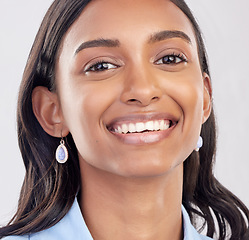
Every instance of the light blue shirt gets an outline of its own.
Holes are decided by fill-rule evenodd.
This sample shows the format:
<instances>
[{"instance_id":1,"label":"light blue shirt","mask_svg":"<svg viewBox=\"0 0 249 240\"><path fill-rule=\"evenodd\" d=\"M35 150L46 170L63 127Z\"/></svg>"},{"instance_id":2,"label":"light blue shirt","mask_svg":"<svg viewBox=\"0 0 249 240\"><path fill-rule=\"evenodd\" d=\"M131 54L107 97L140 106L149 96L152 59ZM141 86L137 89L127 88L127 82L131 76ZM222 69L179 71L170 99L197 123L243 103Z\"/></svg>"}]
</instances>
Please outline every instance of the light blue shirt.
<instances>
[{"instance_id":1,"label":"light blue shirt","mask_svg":"<svg viewBox=\"0 0 249 240\"><path fill-rule=\"evenodd\" d=\"M62 220L52 227L43 231L29 235L21 236L10 236L2 239L5 240L93 240L93 239L88 229L84 220L77 200L76 199L72 207ZM211 238L201 235L200 235L192 225L189 217L184 207L182 207L183 222L184 230L184 240L211 240Z\"/></svg>"}]
</instances>

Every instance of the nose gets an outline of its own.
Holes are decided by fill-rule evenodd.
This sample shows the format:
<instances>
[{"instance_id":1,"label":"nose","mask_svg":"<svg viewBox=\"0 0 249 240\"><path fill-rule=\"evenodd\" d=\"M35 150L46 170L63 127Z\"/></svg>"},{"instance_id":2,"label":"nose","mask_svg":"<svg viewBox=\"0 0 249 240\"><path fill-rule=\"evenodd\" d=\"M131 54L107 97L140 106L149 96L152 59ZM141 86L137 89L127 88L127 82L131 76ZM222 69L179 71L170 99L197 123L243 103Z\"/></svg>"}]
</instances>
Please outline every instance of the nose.
<instances>
[{"instance_id":1,"label":"nose","mask_svg":"<svg viewBox=\"0 0 249 240\"><path fill-rule=\"evenodd\" d=\"M140 68L140 70L135 69L127 71L127 73L125 77L123 89L121 96L121 101L127 104L142 106L147 106L154 102L157 102L162 96L162 90L159 85L159 83L155 75L147 69L145 68Z\"/></svg>"}]
</instances>

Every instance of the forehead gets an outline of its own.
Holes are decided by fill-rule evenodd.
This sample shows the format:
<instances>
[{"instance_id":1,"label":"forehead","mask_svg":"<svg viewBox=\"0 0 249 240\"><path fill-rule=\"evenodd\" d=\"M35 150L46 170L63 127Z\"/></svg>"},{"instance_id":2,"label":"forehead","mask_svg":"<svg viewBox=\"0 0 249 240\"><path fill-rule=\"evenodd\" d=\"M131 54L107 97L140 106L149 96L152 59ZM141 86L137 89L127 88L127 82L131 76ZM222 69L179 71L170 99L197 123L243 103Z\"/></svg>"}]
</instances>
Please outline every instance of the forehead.
<instances>
[{"instance_id":1,"label":"forehead","mask_svg":"<svg viewBox=\"0 0 249 240\"><path fill-rule=\"evenodd\" d=\"M122 44L122 42L133 43L137 42L139 45L153 33L165 30L177 30L185 32L190 38L195 45L195 35L191 23L185 14L174 4L168 0L94 0L89 3L75 22L66 34L65 38L65 42L75 45L79 45L83 41L87 41L102 38L112 38L119 39Z\"/></svg>"}]
</instances>

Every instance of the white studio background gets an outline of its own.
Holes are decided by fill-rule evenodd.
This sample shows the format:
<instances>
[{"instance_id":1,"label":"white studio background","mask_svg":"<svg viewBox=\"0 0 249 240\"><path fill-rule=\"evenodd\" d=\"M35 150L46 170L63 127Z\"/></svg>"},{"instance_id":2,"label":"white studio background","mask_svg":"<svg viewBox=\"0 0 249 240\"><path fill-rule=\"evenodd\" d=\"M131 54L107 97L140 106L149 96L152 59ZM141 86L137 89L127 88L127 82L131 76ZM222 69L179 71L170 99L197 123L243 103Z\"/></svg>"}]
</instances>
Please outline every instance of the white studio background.
<instances>
[{"instance_id":1,"label":"white studio background","mask_svg":"<svg viewBox=\"0 0 249 240\"><path fill-rule=\"evenodd\" d=\"M218 121L218 145L217 162L215 168L215 173L220 182L242 199L249 208L249 193L248 189L249 179L249 167L248 144L249 126L247 122L249 118L249 71L249 16L247 12L249 5L248 0L187 0L199 22L203 32L209 56L214 92L214 103ZM0 192L0 225L6 223L15 211L17 205L18 197L24 175L24 168L18 148L16 129L16 106L18 90L25 64L36 33L43 17L52 0L0 0L0 70L1 76L0 113L1 119L0 130L1 134L0 143Z\"/></svg>"}]
</instances>

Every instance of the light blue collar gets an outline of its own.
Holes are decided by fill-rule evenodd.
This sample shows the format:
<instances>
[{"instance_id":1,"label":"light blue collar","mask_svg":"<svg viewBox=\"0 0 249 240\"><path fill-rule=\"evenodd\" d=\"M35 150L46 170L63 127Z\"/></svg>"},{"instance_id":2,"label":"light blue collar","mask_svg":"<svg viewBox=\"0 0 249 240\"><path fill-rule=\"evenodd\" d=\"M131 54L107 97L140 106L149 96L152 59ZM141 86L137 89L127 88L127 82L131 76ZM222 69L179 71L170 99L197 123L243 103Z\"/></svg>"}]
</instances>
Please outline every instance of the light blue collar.
<instances>
[{"instance_id":1,"label":"light blue collar","mask_svg":"<svg viewBox=\"0 0 249 240\"><path fill-rule=\"evenodd\" d=\"M196 229L195 229L191 223L189 216L186 210L182 204L182 210L183 222L184 236L184 240L211 240L211 238L202 235L198 233Z\"/></svg>"},{"instance_id":2,"label":"light blue collar","mask_svg":"<svg viewBox=\"0 0 249 240\"><path fill-rule=\"evenodd\" d=\"M46 230L30 235L28 239L33 240L68 240L72 239L77 240L93 240L93 239L88 229L84 220L78 203L76 199L75 200L73 206L63 219L58 223L54 226ZM187 212L182 205L183 224L184 228L184 240L210 240L210 238L199 234L196 230L192 225L189 217Z\"/></svg>"}]
</instances>

